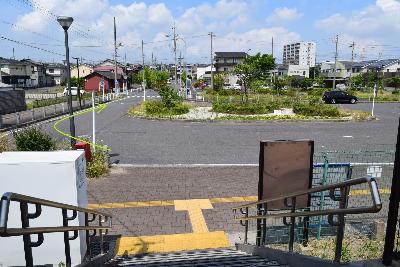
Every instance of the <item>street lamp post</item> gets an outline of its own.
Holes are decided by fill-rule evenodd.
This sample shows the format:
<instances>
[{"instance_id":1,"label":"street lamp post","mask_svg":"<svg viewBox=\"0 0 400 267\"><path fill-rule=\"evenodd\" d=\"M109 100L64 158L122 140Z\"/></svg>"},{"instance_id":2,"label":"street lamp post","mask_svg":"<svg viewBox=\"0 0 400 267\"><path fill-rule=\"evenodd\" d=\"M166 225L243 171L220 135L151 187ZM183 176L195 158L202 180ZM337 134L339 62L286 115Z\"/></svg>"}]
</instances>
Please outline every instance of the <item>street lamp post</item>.
<instances>
[{"instance_id":1,"label":"street lamp post","mask_svg":"<svg viewBox=\"0 0 400 267\"><path fill-rule=\"evenodd\" d=\"M70 127L71 145L72 149L75 149L76 140L75 139L75 127L73 113L72 98L71 87L70 66L69 56L68 35L68 30L71 25L73 21L73 17L59 16L57 20L63 29L64 30L65 38L66 59L67 67L67 79L68 99L67 97L70 116L69 120L70 122Z\"/></svg>"}]
</instances>

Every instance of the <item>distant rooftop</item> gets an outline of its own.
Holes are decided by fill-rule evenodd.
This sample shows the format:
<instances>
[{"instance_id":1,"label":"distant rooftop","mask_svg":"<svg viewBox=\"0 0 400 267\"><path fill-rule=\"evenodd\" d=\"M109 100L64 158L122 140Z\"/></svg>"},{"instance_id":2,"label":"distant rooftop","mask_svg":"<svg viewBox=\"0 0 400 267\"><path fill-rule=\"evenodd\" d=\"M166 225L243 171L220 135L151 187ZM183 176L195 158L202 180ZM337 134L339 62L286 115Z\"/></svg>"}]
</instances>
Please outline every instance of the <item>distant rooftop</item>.
<instances>
[{"instance_id":1,"label":"distant rooftop","mask_svg":"<svg viewBox=\"0 0 400 267\"><path fill-rule=\"evenodd\" d=\"M215 54L217 57L228 58L246 58L247 54L246 52L215 52Z\"/></svg>"}]
</instances>

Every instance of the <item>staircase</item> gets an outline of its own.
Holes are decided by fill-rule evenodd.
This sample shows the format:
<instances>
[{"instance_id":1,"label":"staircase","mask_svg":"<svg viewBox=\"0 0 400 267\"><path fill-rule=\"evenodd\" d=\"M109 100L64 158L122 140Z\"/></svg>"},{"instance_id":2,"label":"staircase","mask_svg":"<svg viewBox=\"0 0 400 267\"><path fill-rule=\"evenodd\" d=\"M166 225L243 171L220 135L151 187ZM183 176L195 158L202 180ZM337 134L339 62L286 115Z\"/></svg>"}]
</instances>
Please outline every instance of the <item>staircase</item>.
<instances>
[{"instance_id":1,"label":"staircase","mask_svg":"<svg viewBox=\"0 0 400 267\"><path fill-rule=\"evenodd\" d=\"M155 267L167 266L180 267L192 266L201 267L216 267L225 266L236 267L275 266L279 266L283 267L288 265L281 265L275 261L270 260L249 254L248 253L232 249L217 249L213 250L204 250L184 252L160 254L152 254L137 256L124 256L115 258L104 266L132 266Z\"/></svg>"}]
</instances>

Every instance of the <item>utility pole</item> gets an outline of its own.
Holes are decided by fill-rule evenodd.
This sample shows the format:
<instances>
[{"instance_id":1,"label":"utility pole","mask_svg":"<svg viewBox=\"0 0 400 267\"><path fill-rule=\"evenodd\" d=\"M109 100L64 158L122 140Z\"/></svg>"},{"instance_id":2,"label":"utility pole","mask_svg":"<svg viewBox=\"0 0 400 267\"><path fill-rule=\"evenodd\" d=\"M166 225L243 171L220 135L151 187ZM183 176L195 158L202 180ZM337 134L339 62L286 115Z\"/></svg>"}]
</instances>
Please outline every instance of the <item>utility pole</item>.
<instances>
[{"instance_id":1,"label":"utility pole","mask_svg":"<svg viewBox=\"0 0 400 267\"><path fill-rule=\"evenodd\" d=\"M335 40L335 56L334 71L333 86L333 90L335 90L336 84L336 70L337 66L338 50L338 35L336 35Z\"/></svg>"},{"instance_id":2,"label":"utility pole","mask_svg":"<svg viewBox=\"0 0 400 267\"><path fill-rule=\"evenodd\" d=\"M116 25L115 16L114 19L114 64L115 62L114 71L114 89L115 93L119 94L119 89L117 77L117 51L116 34ZM118 85L118 89L117 87Z\"/></svg>"},{"instance_id":3,"label":"utility pole","mask_svg":"<svg viewBox=\"0 0 400 267\"><path fill-rule=\"evenodd\" d=\"M143 79L142 83L144 95L143 101L146 101L146 85L145 72L145 68L144 51L144 42L142 39L142 47L141 45L142 53L142 81Z\"/></svg>"},{"instance_id":4,"label":"utility pole","mask_svg":"<svg viewBox=\"0 0 400 267\"><path fill-rule=\"evenodd\" d=\"M71 57L76 60L77 72L77 92L78 98L80 109L82 109L81 101L80 86L80 77L79 62L79 58L77 57Z\"/></svg>"},{"instance_id":5,"label":"utility pole","mask_svg":"<svg viewBox=\"0 0 400 267\"><path fill-rule=\"evenodd\" d=\"M274 40L272 35L271 49L272 53L271 51L272 57L273 59L274 57Z\"/></svg>"},{"instance_id":6,"label":"utility pole","mask_svg":"<svg viewBox=\"0 0 400 267\"><path fill-rule=\"evenodd\" d=\"M212 33L214 32L210 32L208 35L210 36L210 53L211 69L211 89L215 88L214 87L214 82L213 65L213 37L214 37L216 36Z\"/></svg>"},{"instance_id":7,"label":"utility pole","mask_svg":"<svg viewBox=\"0 0 400 267\"><path fill-rule=\"evenodd\" d=\"M352 87L352 75L353 69L354 59L354 55L355 43L353 40L353 42L350 46L352 49L351 65L350 78L349 76L350 84L350 90Z\"/></svg>"},{"instance_id":8,"label":"utility pole","mask_svg":"<svg viewBox=\"0 0 400 267\"><path fill-rule=\"evenodd\" d=\"M177 73L177 45L176 47L177 42L177 38L175 22L172 28L173 30L173 35L174 51L174 57L175 65L174 72L175 84L175 88L178 92L178 88Z\"/></svg>"},{"instance_id":9,"label":"utility pole","mask_svg":"<svg viewBox=\"0 0 400 267\"><path fill-rule=\"evenodd\" d=\"M183 60L182 55L180 50L180 54L178 59L179 61L179 74L180 72L179 79L179 91L183 90L182 89L182 72L183 74L182 67L182 58Z\"/></svg>"}]
</instances>

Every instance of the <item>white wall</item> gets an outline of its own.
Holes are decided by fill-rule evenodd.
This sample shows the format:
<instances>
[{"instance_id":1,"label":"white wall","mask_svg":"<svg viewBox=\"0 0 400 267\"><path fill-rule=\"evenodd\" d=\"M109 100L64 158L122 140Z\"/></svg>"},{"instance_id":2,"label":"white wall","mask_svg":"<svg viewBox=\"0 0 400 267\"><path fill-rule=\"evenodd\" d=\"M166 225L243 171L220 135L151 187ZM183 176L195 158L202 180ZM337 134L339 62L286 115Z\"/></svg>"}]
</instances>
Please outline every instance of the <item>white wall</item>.
<instances>
[{"instance_id":1,"label":"white wall","mask_svg":"<svg viewBox=\"0 0 400 267\"><path fill-rule=\"evenodd\" d=\"M83 151L55 151L51 152L8 152L0 153L0 171L1 175L0 196L6 192L12 192L30 196L82 207L87 207L87 198L86 163ZM44 242L40 247L32 248L34 265L57 264L62 261L65 263L63 233L55 233L53 234L44 234ZM23 244L22 237L0 237L0 266L25 266ZM42 214L36 219L30 220L30 226L34 227L53 226L62 226L61 209L42 207ZM71 257L73 266L79 264L86 249L85 235L83 231L76 240L70 241L71 247ZM9 214L8 227L21 228L19 207L18 203L12 203ZM70 221L69 225L84 225L84 219L81 213L78 220ZM34 207L29 206L29 211L34 213ZM37 236L33 235L31 240L37 240Z\"/></svg>"}]
</instances>

